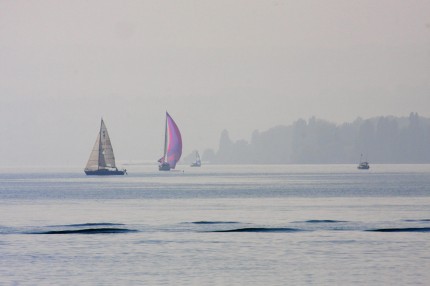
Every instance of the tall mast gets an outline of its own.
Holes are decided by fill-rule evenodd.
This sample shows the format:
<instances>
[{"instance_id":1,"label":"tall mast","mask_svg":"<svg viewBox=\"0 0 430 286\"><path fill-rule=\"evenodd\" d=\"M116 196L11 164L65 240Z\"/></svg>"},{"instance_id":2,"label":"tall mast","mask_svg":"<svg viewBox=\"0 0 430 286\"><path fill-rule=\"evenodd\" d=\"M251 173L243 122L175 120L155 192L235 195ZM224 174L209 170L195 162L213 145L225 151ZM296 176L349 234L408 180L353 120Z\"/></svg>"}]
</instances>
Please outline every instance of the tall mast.
<instances>
[{"instance_id":1,"label":"tall mast","mask_svg":"<svg viewBox=\"0 0 430 286\"><path fill-rule=\"evenodd\" d=\"M103 123L103 119L101 119L101 123L99 133L99 147L98 162L98 171L100 168L101 155L103 151L102 152L101 135L102 127Z\"/></svg>"},{"instance_id":2,"label":"tall mast","mask_svg":"<svg viewBox=\"0 0 430 286\"><path fill-rule=\"evenodd\" d=\"M168 127L167 122L167 118L168 114L166 110L165 128L165 134L164 151L164 162L167 162L167 145L168 141L167 132Z\"/></svg>"}]
</instances>

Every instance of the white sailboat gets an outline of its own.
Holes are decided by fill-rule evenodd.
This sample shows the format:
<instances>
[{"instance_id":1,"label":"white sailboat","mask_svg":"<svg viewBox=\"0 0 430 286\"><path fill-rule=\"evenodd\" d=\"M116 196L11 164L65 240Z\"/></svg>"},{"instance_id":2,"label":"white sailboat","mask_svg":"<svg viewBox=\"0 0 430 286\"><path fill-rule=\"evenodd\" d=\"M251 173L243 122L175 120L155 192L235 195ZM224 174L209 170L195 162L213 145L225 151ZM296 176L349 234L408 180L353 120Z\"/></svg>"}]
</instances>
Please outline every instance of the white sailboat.
<instances>
[{"instance_id":1,"label":"white sailboat","mask_svg":"<svg viewBox=\"0 0 430 286\"><path fill-rule=\"evenodd\" d=\"M198 151L196 151L196 158L194 162L189 166L193 167L201 167L201 161Z\"/></svg>"},{"instance_id":2,"label":"white sailboat","mask_svg":"<svg viewBox=\"0 0 430 286\"><path fill-rule=\"evenodd\" d=\"M126 172L126 170L118 170L115 163L115 159L111 142L108 133L106 126L104 122L102 118L99 132L95 143L84 171L86 175L124 175Z\"/></svg>"}]
</instances>

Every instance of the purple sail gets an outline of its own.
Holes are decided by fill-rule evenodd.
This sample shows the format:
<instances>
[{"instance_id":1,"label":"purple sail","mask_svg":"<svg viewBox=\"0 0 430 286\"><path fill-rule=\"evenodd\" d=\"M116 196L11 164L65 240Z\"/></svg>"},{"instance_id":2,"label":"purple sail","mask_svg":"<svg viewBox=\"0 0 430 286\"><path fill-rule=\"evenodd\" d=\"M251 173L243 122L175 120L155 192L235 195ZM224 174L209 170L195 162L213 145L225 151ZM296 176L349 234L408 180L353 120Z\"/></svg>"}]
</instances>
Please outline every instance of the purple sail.
<instances>
[{"instance_id":1,"label":"purple sail","mask_svg":"<svg viewBox=\"0 0 430 286\"><path fill-rule=\"evenodd\" d=\"M169 114L166 111L166 138L165 155L164 159L170 166L170 168L174 169L181 156L182 152L182 141L181 134L176 124Z\"/></svg>"}]
</instances>

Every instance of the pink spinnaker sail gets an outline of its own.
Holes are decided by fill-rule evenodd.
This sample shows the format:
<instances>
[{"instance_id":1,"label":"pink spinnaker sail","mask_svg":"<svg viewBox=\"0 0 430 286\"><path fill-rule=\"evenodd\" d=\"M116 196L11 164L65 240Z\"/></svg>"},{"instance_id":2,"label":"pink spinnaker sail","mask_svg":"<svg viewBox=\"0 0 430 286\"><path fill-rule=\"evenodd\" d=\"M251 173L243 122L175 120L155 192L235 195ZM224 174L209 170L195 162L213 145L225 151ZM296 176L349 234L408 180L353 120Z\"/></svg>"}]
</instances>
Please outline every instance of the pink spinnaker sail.
<instances>
[{"instance_id":1,"label":"pink spinnaker sail","mask_svg":"<svg viewBox=\"0 0 430 286\"><path fill-rule=\"evenodd\" d=\"M167 162L170 166L170 168L174 169L182 154L182 141L181 134L176 124L169 114L166 111L166 123L165 146L165 153L163 158L163 162Z\"/></svg>"}]
</instances>

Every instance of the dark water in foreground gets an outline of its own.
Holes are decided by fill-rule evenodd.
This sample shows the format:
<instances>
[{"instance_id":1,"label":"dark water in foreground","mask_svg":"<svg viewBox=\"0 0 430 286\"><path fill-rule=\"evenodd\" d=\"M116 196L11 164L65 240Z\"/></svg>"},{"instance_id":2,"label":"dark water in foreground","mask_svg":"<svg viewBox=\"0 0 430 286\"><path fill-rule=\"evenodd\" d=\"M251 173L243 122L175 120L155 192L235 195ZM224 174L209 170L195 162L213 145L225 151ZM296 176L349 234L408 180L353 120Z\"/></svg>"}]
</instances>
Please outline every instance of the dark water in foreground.
<instances>
[{"instance_id":1,"label":"dark water in foreground","mask_svg":"<svg viewBox=\"0 0 430 286\"><path fill-rule=\"evenodd\" d=\"M199 168L180 167L184 172L157 172L155 166L129 167L129 176L107 177L86 177L80 169L0 169L0 285L286 285L430 285L430 165L373 165L370 171L359 171L352 165L318 165L314 166L206 166Z\"/></svg>"}]
</instances>

